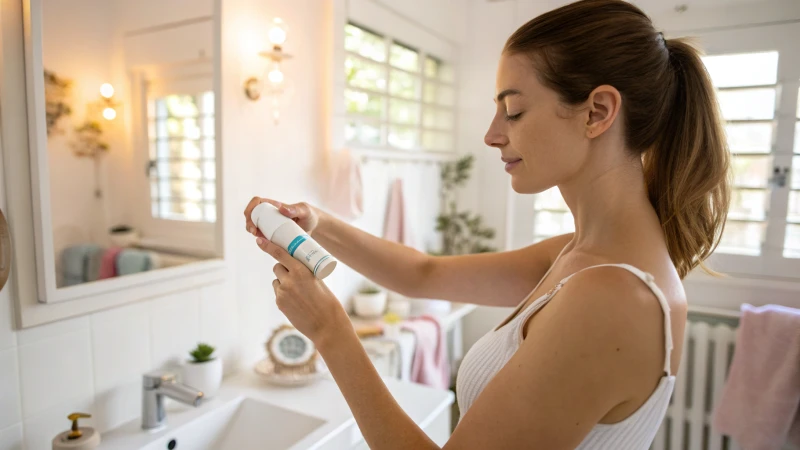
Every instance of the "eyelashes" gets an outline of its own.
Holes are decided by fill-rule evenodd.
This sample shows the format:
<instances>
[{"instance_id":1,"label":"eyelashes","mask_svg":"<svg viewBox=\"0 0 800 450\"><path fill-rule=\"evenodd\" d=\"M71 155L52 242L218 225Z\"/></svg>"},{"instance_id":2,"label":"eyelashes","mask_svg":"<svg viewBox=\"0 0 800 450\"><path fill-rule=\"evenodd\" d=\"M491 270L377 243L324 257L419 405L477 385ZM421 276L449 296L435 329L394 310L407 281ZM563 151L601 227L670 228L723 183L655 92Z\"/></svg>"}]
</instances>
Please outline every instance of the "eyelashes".
<instances>
[{"instance_id":1,"label":"eyelashes","mask_svg":"<svg viewBox=\"0 0 800 450\"><path fill-rule=\"evenodd\" d=\"M506 114L505 116L505 120L508 121L516 121L520 119L523 114L522 112L519 113L514 115L510 115Z\"/></svg>"}]
</instances>

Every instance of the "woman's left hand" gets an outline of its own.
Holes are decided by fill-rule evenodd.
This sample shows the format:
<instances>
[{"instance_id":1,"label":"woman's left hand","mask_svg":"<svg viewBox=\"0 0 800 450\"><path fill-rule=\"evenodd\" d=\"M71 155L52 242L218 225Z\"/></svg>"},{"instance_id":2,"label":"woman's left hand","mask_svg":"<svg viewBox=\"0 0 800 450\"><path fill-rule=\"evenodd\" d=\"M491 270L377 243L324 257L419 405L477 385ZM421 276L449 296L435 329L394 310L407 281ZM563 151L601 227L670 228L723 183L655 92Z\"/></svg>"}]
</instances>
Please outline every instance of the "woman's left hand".
<instances>
[{"instance_id":1,"label":"woman's left hand","mask_svg":"<svg viewBox=\"0 0 800 450\"><path fill-rule=\"evenodd\" d=\"M297 260L290 256L288 252L265 238L259 237L256 241L259 247L278 261L272 270L277 278L272 282L275 290L277 306L288 319L294 327L311 340L319 348L323 341L331 340L336 333L352 328L348 317L339 301L321 280L317 279L307 267Z\"/></svg>"}]
</instances>

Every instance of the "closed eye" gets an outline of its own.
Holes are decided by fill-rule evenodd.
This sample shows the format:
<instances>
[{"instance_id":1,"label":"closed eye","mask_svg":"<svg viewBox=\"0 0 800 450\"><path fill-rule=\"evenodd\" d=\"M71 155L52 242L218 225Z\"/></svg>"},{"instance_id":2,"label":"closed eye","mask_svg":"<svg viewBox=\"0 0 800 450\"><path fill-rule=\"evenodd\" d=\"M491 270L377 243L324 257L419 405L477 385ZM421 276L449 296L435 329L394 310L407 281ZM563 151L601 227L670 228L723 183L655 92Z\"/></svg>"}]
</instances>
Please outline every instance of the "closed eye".
<instances>
[{"instance_id":1,"label":"closed eye","mask_svg":"<svg viewBox=\"0 0 800 450\"><path fill-rule=\"evenodd\" d=\"M520 119L523 114L522 112L519 113L514 115L510 115L506 114L505 116L505 120L510 121L516 121Z\"/></svg>"}]
</instances>

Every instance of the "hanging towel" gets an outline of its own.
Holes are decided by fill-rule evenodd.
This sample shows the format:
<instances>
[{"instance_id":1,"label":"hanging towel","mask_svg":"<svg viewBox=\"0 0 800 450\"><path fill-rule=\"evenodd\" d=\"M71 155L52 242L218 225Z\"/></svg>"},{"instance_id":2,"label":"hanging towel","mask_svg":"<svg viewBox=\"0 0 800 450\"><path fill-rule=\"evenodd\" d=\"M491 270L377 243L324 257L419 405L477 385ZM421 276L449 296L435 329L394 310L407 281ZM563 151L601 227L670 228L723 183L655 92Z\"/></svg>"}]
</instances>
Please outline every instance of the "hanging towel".
<instances>
[{"instance_id":1,"label":"hanging towel","mask_svg":"<svg viewBox=\"0 0 800 450\"><path fill-rule=\"evenodd\" d=\"M353 220L363 216L363 183L361 171L361 160L346 149L342 149L333 153L330 169L326 203L329 210L345 220Z\"/></svg>"},{"instance_id":2,"label":"hanging towel","mask_svg":"<svg viewBox=\"0 0 800 450\"><path fill-rule=\"evenodd\" d=\"M759 307L744 304L736 342L736 347L728 378L724 387L721 398L714 410L714 426L721 433L731 436L744 450L780 450L788 439L796 445L800 443L800 371L800 310L792 308L770 305Z\"/></svg>"},{"instance_id":3,"label":"hanging towel","mask_svg":"<svg viewBox=\"0 0 800 450\"><path fill-rule=\"evenodd\" d=\"M61 253L64 282L65 286L80 284L87 281L87 268L89 256L94 252L100 249L99 245L91 244L82 244L65 248Z\"/></svg>"},{"instance_id":4,"label":"hanging towel","mask_svg":"<svg viewBox=\"0 0 800 450\"><path fill-rule=\"evenodd\" d=\"M116 261L118 256L123 249L120 247L111 247L105 251L102 257L98 278L99 279L103 279L112 278L117 276Z\"/></svg>"},{"instance_id":5,"label":"hanging towel","mask_svg":"<svg viewBox=\"0 0 800 450\"><path fill-rule=\"evenodd\" d=\"M152 268L150 253L147 251L132 249L125 249L117 255L116 266L118 276L133 274L148 271Z\"/></svg>"},{"instance_id":6,"label":"hanging towel","mask_svg":"<svg viewBox=\"0 0 800 450\"><path fill-rule=\"evenodd\" d=\"M439 321L431 316L423 316L404 322L403 328L415 334L416 340L414 355L411 365L411 381L440 389L450 389L450 371L448 362L446 342Z\"/></svg>"},{"instance_id":7,"label":"hanging towel","mask_svg":"<svg viewBox=\"0 0 800 450\"><path fill-rule=\"evenodd\" d=\"M402 179L398 178L391 183L386 213L383 237L388 240L398 242L410 247L414 247L414 239L408 222L408 218L403 191L403 184Z\"/></svg>"}]
</instances>

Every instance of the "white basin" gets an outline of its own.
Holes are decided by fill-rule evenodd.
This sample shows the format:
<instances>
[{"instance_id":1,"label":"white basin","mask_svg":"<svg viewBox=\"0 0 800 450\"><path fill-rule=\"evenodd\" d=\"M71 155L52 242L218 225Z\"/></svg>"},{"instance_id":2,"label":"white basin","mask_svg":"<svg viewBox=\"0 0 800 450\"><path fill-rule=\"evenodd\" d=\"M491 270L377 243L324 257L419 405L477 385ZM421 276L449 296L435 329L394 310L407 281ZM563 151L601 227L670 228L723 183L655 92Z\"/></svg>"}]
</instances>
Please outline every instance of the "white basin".
<instances>
[{"instance_id":1,"label":"white basin","mask_svg":"<svg viewBox=\"0 0 800 450\"><path fill-rule=\"evenodd\" d=\"M173 402L168 402L166 427L155 431L144 431L138 418L102 435L102 442L96 450L169 450L173 441L175 450L340 450L366 447L358 427L340 391L332 380L321 380L304 387L286 388L269 385L253 374L245 373L227 380L215 398L196 408ZM385 380L387 386L409 416L426 431L435 442L443 446L450 434L449 410L454 394L394 380Z\"/></svg>"},{"instance_id":2,"label":"white basin","mask_svg":"<svg viewBox=\"0 0 800 450\"><path fill-rule=\"evenodd\" d=\"M167 449L170 442L175 441L177 449L209 450L226 449L248 450L279 449L289 449L313 431L323 425L325 421L250 398L241 397L196 419L146 446L142 450L158 450Z\"/></svg>"}]
</instances>

